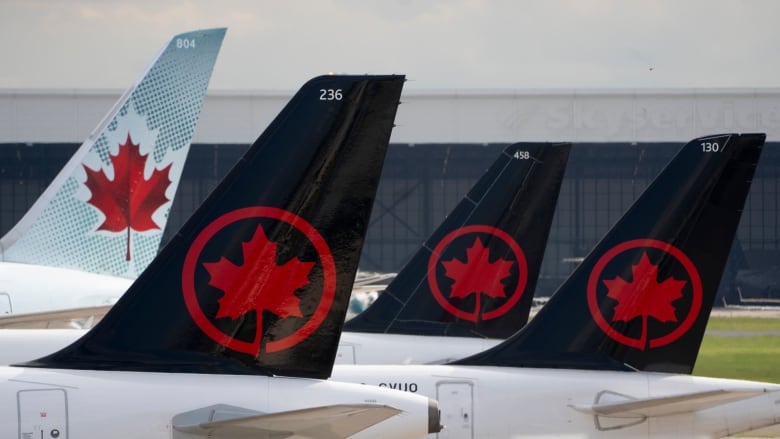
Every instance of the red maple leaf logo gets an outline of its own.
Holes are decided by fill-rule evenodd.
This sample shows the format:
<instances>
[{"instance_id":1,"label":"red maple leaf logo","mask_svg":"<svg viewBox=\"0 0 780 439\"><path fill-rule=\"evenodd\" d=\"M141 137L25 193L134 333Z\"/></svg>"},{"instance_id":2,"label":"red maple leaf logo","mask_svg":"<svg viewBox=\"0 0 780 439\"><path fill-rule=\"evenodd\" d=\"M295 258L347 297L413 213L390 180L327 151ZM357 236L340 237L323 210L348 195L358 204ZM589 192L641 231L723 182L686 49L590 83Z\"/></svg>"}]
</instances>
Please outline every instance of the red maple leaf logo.
<instances>
[{"instance_id":1,"label":"red maple leaf logo","mask_svg":"<svg viewBox=\"0 0 780 439\"><path fill-rule=\"evenodd\" d=\"M675 342L687 333L698 319L702 304L702 281L695 264L685 253L673 245L663 241L646 238L638 238L619 243L604 253L595 264L588 278L587 289L587 298L588 308L597 326L610 338L617 342L629 347L641 350L656 348ZM658 281L659 267L651 263L646 252L642 253L639 262L632 266L631 282L617 277L611 280L604 280L602 276L605 269L618 255L640 248L649 248L662 252L664 261L682 268L687 275L687 280L678 280L669 276L661 282ZM641 316L642 334L638 339L623 333L626 328L620 330L613 326L612 322L621 321L628 322ZM607 296L617 301L610 323L602 311L602 302L597 293L601 284L608 288ZM664 325L665 334L654 334L653 339L648 336L648 322L650 316ZM685 300L675 308L672 304L683 296L682 288L686 289ZM685 312L684 316L677 316L681 312ZM677 323L672 325L667 322Z\"/></svg>"},{"instance_id":2,"label":"red maple leaf logo","mask_svg":"<svg viewBox=\"0 0 780 439\"><path fill-rule=\"evenodd\" d=\"M647 325L647 318L652 317L660 322L678 322L672 302L683 297L682 290L688 281L674 279L670 277L659 283L657 279L658 273L658 266L651 263L645 251L638 263L632 266L633 281L629 282L618 276L611 280L603 279L604 283L608 289L607 296L619 302L614 309L612 321L623 321L627 322L637 317L643 317L642 345L646 339Z\"/></svg>"},{"instance_id":3,"label":"red maple leaf logo","mask_svg":"<svg viewBox=\"0 0 780 439\"><path fill-rule=\"evenodd\" d=\"M502 280L510 276L510 270L514 262L501 259L500 258L493 262L489 262L490 250L484 246L478 236L473 245L466 250L466 261L462 262L456 258L441 262L445 269L445 276L455 281L450 292L449 298L465 298L472 293L476 295L476 313L479 313L481 293L493 298L505 298L506 294Z\"/></svg>"},{"instance_id":4,"label":"red maple leaf logo","mask_svg":"<svg viewBox=\"0 0 780 439\"><path fill-rule=\"evenodd\" d=\"M172 164L160 170L155 169L148 180L144 179L144 169L148 156L140 155L139 144L133 144L129 132L125 144L120 144L117 156L111 156L114 173L114 179L110 181L101 168L93 170L84 165L88 177L84 184L91 192L91 197L87 202L95 207L105 215L105 221L96 229L112 232L121 232L127 229L127 243L126 260L130 261L130 229L140 232L161 229L152 218L152 214L161 206L170 200L164 195L171 182L169 175Z\"/></svg>"},{"instance_id":5,"label":"red maple leaf logo","mask_svg":"<svg viewBox=\"0 0 780 439\"><path fill-rule=\"evenodd\" d=\"M281 318L296 317L303 318L300 308L300 299L295 295L295 291L309 283L308 276L316 262L302 262L296 257L278 266L276 262L277 244L267 239L262 227L258 225L250 241L242 243L243 265L237 265L222 256L218 261L203 264L210 276L210 285L221 290L226 294L218 300L219 306L216 317L236 319L252 311L256 311L257 327L262 329L262 312L268 311Z\"/></svg>"},{"instance_id":6,"label":"red maple leaf logo","mask_svg":"<svg viewBox=\"0 0 780 439\"><path fill-rule=\"evenodd\" d=\"M619 302L614 309L613 321L629 321L640 316L650 316L661 322L677 322L675 307L670 303L682 297L682 289L687 282L683 280L677 280L670 277L659 283L657 280L658 266L651 263L648 258L646 253L643 253L638 264L632 266L633 281L628 282L619 276L612 280L602 280L609 290L607 296Z\"/></svg>"}]
</instances>

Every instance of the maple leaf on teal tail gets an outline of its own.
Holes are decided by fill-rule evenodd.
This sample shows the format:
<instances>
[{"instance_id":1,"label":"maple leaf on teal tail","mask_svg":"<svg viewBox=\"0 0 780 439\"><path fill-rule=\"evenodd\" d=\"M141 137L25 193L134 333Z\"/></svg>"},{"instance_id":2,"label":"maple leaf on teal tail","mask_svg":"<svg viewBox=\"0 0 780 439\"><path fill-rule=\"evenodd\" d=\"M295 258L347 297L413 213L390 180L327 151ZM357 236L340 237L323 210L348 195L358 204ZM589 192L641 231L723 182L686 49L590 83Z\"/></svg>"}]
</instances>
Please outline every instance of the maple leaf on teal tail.
<instances>
[{"instance_id":1,"label":"maple leaf on teal tail","mask_svg":"<svg viewBox=\"0 0 780 439\"><path fill-rule=\"evenodd\" d=\"M114 180L109 180L104 171L99 168L95 170L83 165L87 175L85 186L90 190L91 195L87 202L104 214L105 218L97 229L112 232L121 232L127 230L127 241L126 260L131 261L130 229L140 232L161 229L152 218L153 213L164 204L170 201L164 193L172 182L169 176L172 164L160 170L154 169L148 180L144 178L144 169L149 156L140 154L139 144L134 144L129 133L125 143L120 145L117 154L110 157L114 172Z\"/></svg>"}]
</instances>

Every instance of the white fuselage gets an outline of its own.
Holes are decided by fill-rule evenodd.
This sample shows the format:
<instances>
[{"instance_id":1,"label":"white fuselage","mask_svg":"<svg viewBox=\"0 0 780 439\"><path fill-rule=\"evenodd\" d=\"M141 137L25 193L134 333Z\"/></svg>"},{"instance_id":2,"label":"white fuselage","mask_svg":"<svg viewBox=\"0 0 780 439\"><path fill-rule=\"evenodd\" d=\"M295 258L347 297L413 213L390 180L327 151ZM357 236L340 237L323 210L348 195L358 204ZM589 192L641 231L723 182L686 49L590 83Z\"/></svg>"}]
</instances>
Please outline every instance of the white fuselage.
<instances>
[{"instance_id":1,"label":"white fuselage","mask_svg":"<svg viewBox=\"0 0 780 439\"><path fill-rule=\"evenodd\" d=\"M370 435L360 434L356 437L421 437L428 431L428 399L402 392L387 391L373 387L318 380L254 376L61 370L3 367L0 371L0 425L0 438L15 438L106 439L170 439L184 436L173 429L173 420L177 415L220 404L237 407L247 412L272 413L339 404L373 404L393 407L403 412L372 427Z\"/></svg>"},{"instance_id":2,"label":"white fuselage","mask_svg":"<svg viewBox=\"0 0 780 439\"><path fill-rule=\"evenodd\" d=\"M344 332L341 337L335 364L440 364L465 357L492 347L502 340L473 338L358 333ZM74 329L0 329L0 365L16 364L36 359L57 351L65 347L86 333L86 330Z\"/></svg>"},{"instance_id":3,"label":"white fuselage","mask_svg":"<svg viewBox=\"0 0 780 439\"><path fill-rule=\"evenodd\" d=\"M662 438L703 438L722 437L780 422L780 386L773 384L653 373L589 371L546 369L436 365L402 366L336 366L332 380L361 383L403 390L437 399L440 405L442 424L446 427L437 437L450 439L463 438L517 438L540 437L603 438L633 437ZM593 404L598 401L616 401L700 392L717 389L765 389L768 393L741 401L733 402L704 410L668 416L647 418L635 417L617 419L598 417L579 411L572 406Z\"/></svg>"},{"instance_id":4,"label":"white fuselage","mask_svg":"<svg viewBox=\"0 0 780 439\"><path fill-rule=\"evenodd\" d=\"M550 435L560 437L720 437L750 430L780 422L780 386L772 384L653 373L588 371L497 367L474 367L439 365L410 365L380 366L339 364L334 369L333 380L365 384L426 396L439 401L446 430L438 435L442 438L508 438ZM648 419L632 418L625 419L599 418L576 410L572 406L590 404L610 398L618 400L647 398L720 389L749 390L760 388L773 393L696 412ZM65 346L83 334L82 330L0 330L0 361L13 364L38 358ZM397 356L407 350L406 359L446 358L451 352L442 347L457 343L457 338L448 339L436 347L426 343L427 356L417 356L417 338L433 341L439 337L418 337L344 333L341 347L370 346ZM357 359L368 359L369 350L355 349ZM378 359L388 359L393 355L383 355ZM385 337L389 342L386 346L381 340ZM464 339L476 343L477 339Z\"/></svg>"},{"instance_id":5,"label":"white fuselage","mask_svg":"<svg viewBox=\"0 0 780 439\"><path fill-rule=\"evenodd\" d=\"M134 279L92 273L78 270L10 262L0 262L0 316L26 314L68 309L113 305L132 283Z\"/></svg>"},{"instance_id":6,"label":"white fuselage","mask_svg":"<svg viewBox=\"0 0 780 439\"><path fill-rule=\"evenodd\" d=\"M364 384L425 396L439 401L445 431L439 434L439 438L513 438L547 436L566 437L644 437L661 438L720 437L747 431L780 422L780 386L773 384L654 373L629 372L581 371L574 370L436 365L342 365L335 366L332 380ZM577 410L573 406L693 393L723 389L728 390L767 390L766 395L694 412L646 419L636 417L621 419L595 417ZM56 344L63 346L84 332L76 330L1 330L0 335L0 360L13 363L29 360L53 352ZM158 379L159 374L139 375L126 372L127 377L135 377L139 380ZM67 374L78 374L82 372L63 372Z\"/></svg>"},{"instance_id":7,"label":"white fuselage","mask_svg":"<svg viewBox=\"0 0 780 439\"><path fill-rule=\"evenodd\" d=\"M464 337L429 336L342 332L337 355L337 364L441 364L463 358L482 351L494 346L504 340ZM2 335L0 335L0 348L2 345Z\"/></svg>"}]
</instances>

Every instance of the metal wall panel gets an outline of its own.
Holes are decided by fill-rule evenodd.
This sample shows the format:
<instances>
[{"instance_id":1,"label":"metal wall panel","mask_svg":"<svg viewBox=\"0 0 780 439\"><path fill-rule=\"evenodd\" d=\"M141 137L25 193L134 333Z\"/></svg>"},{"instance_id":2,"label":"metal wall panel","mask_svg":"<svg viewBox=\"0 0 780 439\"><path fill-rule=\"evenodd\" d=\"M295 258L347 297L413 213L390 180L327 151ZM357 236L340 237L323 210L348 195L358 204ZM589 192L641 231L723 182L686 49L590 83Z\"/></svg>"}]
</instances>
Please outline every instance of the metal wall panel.
<instances>
[{"instance_id":1,"label":"metal wall panel","mask_svg":"<svg viewBox=\"0 0 780 439\"><path fill-rule=\"evenodd\" d=\"M404 92L391 139L393 143L495 143L523 141L624 142L684 142L697 136L736 131L766 131L769 140L780 141L780 88L750 89L636 89L470 90L436 91L414 90L411 83ZM0 90L0 143L17 142L82 142L119 96L120 91L78 90ZM210 91L206 96L194 143L251 143L277 114L292 95L294 91Z\"/></svg>"},{"instance_id":2,"label":"metal wall panel","mask_svg":"<svg viewBox=\"0 0 780 439\"><path fill-rule=\"evenodd\" d=\"M506 144L393 144L389 149L361 260L361 270L397 272L497 156ZM550 235L538 288L540 294L550 294L615 222L683 144L681 143L624 143L577 143L572 150ZM738 269L757 269L769 287L762 294L780 294L774 280L780 258L780 143L769 143L763 154L738 232L738 242L725 284L732 289ZM4 233L20 218L75 150L76 144L17 144L0 144L0 234ZM230 169L247 148L245 144L195 144L191 150L166 231L164 241L170 237Z\"/></svg>"}]
</instances>

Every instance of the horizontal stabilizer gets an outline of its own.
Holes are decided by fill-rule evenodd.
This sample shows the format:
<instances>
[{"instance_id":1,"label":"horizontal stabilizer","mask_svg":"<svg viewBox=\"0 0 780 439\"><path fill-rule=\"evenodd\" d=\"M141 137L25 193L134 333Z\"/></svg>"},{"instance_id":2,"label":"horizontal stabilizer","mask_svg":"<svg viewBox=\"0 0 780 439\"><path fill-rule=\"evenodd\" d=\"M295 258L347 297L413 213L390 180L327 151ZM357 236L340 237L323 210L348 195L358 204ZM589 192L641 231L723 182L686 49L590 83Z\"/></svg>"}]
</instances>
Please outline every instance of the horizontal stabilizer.
<instances>
[{"instance_id":1,"label":"horizontal stabilizer","mask_svg":"<svg viewBox=\"0 0 780 439\"><path fill-rule=\"evenodd\" d=\"M0 329L89 329L106 314L112 305L104 305L102 306L86 307L52 311L11 315L0 317Z\"/></svg>"},{"instance_id":2,"label":"horizontal stabilizer","mask_svg":"<svg viewBox=\"0 0 780 439\"><path fill-rule=\"evenodd\" d=\"M708 409L716 406L754 397L763 394L765 390L753 390L718 390L660 397L590 405L569 405L574 409L590 415L615 418L636 418L641 417L645 418L667 416L693 412Z\"/></svg>"},{"instance_id":3,"label":"horizontal stabilizer","mask_svg":"<svg viewBox=\"0 0 780 439\"><path fill-rule=\"evenodd\" d=\"M355 405L335 405L268 414L253 414L249 411L236 407L220 405L178 415L173 420L173 427L176 432L187 433L196 437L222 437L237 438L276 437L346 438L402 412L398 409L381 405L357 404Z\"/></svg>"}]
</instances>

